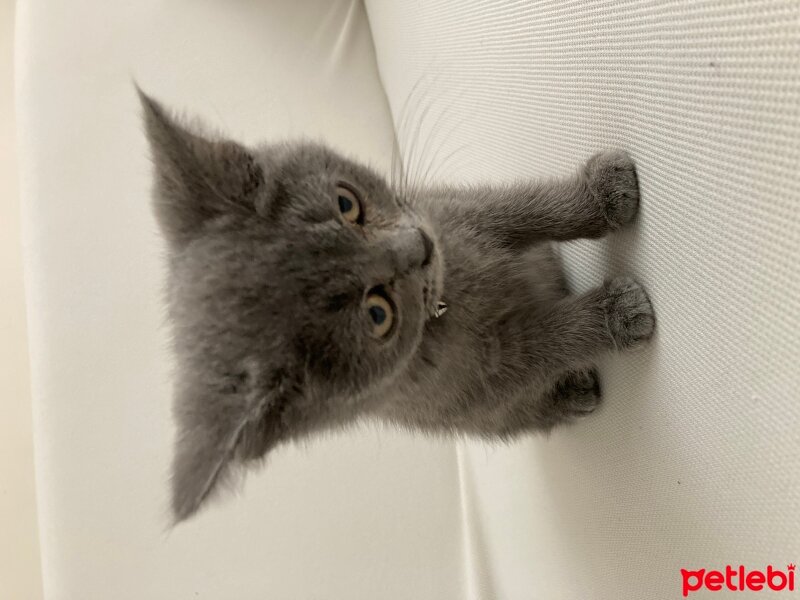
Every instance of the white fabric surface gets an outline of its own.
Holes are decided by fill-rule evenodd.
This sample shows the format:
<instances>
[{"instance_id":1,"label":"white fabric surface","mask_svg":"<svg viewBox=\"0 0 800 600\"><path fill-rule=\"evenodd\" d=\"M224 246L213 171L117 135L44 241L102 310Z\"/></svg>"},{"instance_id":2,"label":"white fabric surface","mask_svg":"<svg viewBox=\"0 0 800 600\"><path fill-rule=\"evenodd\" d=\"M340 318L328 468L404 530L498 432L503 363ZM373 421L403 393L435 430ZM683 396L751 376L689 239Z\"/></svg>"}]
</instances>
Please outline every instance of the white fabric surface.
<instances>
[{"instance_id":1,"label":"white fabric surface","mask_svg":"<svg viewBox=\"0 0 800 600\"><path fill-rule=\"evenodd\" d=\"M355 0L224 2L198 0L141 0L130 2L24 0L18 5L17 96L34 405L37 481L44 583L46 600L121 600L365 598L447 598L461 595L462 565L456 456L453 444L413 439L390 432L355 432L276 452L262 472L250 476L242 495L211 506L188 524L166 534L168 475L172 430L169 405L169 357L160 296L163 248L149 209L150 168L132 77L157 97L246 142L291 135L318 136L364 160L386 167L394 140L390 117L379 82L364 7Z\"/></svg>"},{"instance_id":2,"label":"white fabric surface","mask_svg":"<svg viewBox=\"0 0 800 600\"><path fill-rule=\"evenodd\" d=\"M659 318L657 338L646 352L606 359L600 367L607 401L603 410L572 428L500 448L471 443L461 447L461 482L467 519L471 599L680 598L680 569L715 568L742 564L753 570L800 560L800 44L800 2L741 0L678 2L429 0L425 2L366 1L382 77L401 144L413 173L452 182L509 181L516 178L566 173L599 148L622 146L638 161L643 203L635 228L603 241L571 243L565 250L571 283L581 290L619 271L635 274L651 293Z\"/></svg>"}]
</instances>

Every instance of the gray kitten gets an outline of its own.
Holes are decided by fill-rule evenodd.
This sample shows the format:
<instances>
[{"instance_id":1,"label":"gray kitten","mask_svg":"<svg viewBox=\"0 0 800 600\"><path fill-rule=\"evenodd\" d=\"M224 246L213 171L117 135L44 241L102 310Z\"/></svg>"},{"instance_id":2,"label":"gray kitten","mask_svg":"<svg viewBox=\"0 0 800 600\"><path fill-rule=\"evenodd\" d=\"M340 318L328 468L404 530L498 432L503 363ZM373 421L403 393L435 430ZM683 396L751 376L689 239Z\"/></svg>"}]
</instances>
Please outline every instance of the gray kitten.
<instances>
[{"instance_id":1,"label":"gray kitten","mask_svg":"<svg viewBox=\"0 0 800 600\"><path fill-rule=\"evenodd\" d=\"M363 419L380 419L407 429L506 440L526 432L547 429L592 411L601 400L594 360L605 351L635 347L653 336L654 311L642 286L623 276L581 295L569 295L551 241L599 237L632 221L639 198L634 164L623 151L595 154L575 177L500 187L393 190L381 176L321 145L306 143L269 145L252 148L197 132L176 121L155 100L140 94L155 168L154 207L169 248L168 300L178 366L174 409L179 429L173 469L173 509L176 522L191 516L236 466L254 465L274 446Z\"/></svg>"}]
</instances>

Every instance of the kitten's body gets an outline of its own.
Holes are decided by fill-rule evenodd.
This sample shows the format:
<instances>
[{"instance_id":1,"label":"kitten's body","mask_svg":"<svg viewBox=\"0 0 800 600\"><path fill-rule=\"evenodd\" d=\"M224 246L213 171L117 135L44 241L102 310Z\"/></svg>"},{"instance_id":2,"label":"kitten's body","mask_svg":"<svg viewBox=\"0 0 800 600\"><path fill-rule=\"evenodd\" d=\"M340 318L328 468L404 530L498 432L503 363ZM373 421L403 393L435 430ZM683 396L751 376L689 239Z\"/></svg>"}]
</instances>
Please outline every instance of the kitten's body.
<instances>
[{"instance_id":1,"label":"kitten's body","mask_svg":"<svg viewBox=\"0 0 800 600\"><path fill-rule=\"evenodd\" d=\"M655 318L643 289L630 278L618 278L582 295L568 295L552 242L583 237L598 237L633 220L639 202L634 164L620 151L596 154L575 177L503 187L396 190L374 173L318 144L247 147L193 133L174 121L154 100L141 96L156 167L155 210L170 247L169 303L178 363L176 406L179 434L174 469L173 506L177 520L192 515L232 468L261 458L275 445L361 419L377 418L417 430L505 439L526 431L544 430L593 410L601 398L593 360L604 351L633 347L651 337ZM441 317L433 313L441 300L448 308Z\"/></svg>"}]
</instances>

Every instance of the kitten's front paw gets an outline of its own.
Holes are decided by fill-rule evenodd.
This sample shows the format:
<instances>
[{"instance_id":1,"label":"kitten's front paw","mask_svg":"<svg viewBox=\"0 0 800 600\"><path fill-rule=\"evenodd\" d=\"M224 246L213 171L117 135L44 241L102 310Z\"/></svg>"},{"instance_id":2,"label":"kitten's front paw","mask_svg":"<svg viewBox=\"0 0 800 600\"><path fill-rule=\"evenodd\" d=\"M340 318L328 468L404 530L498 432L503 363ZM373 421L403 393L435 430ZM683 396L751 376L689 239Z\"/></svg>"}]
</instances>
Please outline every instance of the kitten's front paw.
<instances>
[{"instance_id":1,"label":"kitten's front paw","mask_svg":"<svg viewBox=\"0 0 800 600\"><path fill-rule=\"evenodd\" d=\"M605 301L605 306L607 325L615 346L619 349L631 348L642 344L652 337L655 326L655 317L653 308L649 298L642 286L630 277L618 277L607 283L605 287L607 294Z\"/></svg>"},{"instance_id":2,"label":"kitten's front paw","mask_svg":"<svg viewBox=\"0 0 800 600\"><path fill-rule=\"evenodd\" d=\"M616 229L632 221L637 212L639 203L639 191L635 165L629 155L621 150L611 150L595 154L586 164L585 170L590 191L603 207L605 216L611 228Z\"/></svg>"}]
</instances>

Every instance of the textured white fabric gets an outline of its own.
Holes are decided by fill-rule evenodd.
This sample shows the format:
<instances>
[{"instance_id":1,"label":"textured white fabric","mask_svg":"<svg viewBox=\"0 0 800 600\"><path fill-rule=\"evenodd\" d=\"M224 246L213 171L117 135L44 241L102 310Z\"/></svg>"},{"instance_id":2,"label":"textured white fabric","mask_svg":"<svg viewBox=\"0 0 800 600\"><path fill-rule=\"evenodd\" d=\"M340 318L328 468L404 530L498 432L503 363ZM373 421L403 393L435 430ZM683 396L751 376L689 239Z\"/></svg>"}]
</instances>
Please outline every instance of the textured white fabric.
<instances>
[{"instance_id":1,"label":"textured white fabric","mask_svg":"<svg viewBox=\"0 0 800 600\"><path fill-rule=\"evenodd\" d=\"M47 600L221 600L335 598L444 598L460 596L462 576L456 457L453 444L429 442L387 432L355 432L276 452L262 472L249 476L244 494L213 505L186 525L166 534L168 477L172 430L169 406L169 360L160 294L163 248L149 209L150 168L132 77L153 95L247 142L297 134L323 138L339 148L383 167L388 163L394 139L390 117L379 81L363 5L352 0L225 2L199 0L71 1L24 0L18 7L17 95L35 421L36 461L44 586Z\"/></svg>"},{"instance_id":2,"label":"textured white fabric","mask_svg":"<svg viewBox=\"0 0 800 600\"><path fill-rule=\"evenodd\" d=\"M785 566L800 559L800 80L800 2L739 0L680 2L429 0L425 2L366 1L381 75L391 106L402 152L415 176L458 182L501 181L567 172L597 149L620 145L637 160L643 198L641 215L634 228L603 241L570 243L564 251L572 284L581 290L614 273L631 272L650 290L658 315L658 335L648 351L602 361L602 377L607 403L599 413L546 439L527 439L503 449L468 443L461 450L462 489L469 528L471 597L507 599L680 598L680 568Z\"/></svg>"}]
</instances>

